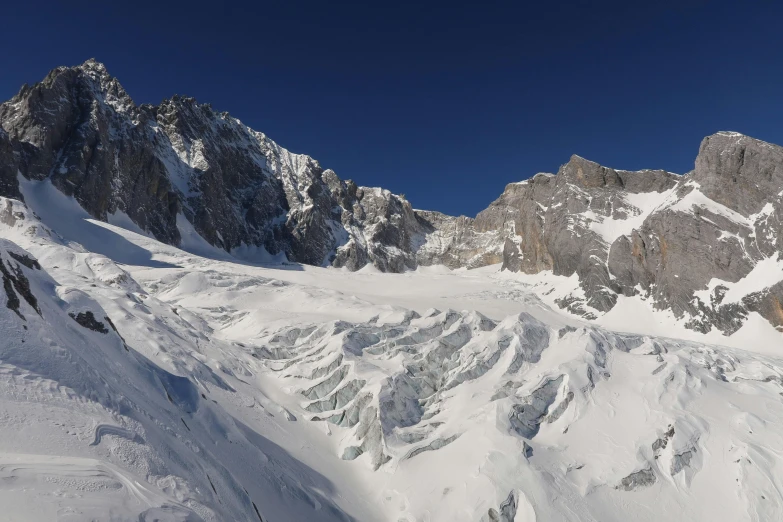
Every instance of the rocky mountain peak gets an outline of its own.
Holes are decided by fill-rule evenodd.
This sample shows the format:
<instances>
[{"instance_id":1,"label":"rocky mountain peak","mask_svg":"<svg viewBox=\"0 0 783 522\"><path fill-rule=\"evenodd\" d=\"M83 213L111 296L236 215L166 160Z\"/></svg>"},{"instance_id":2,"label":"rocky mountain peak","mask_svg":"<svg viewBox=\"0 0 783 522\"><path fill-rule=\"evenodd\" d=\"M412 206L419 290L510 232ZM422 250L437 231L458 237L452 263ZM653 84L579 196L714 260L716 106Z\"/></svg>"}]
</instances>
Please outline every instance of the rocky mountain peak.
<instances>
[{"instance_id":1,"label":"rocky mountain peak","mask_svg":"<svg viewBox=\"0 0 783 522\"><path fill-rule=\"evenodd\" d=\"M41 83L36 85L51 90L62 93L63 90L69 90L73 95L95 99L100 103L109 104L115 111L128 112L136 110L136 105L117 79L109 73L105 65L92 58L80 65L71 67L60 67L53 69Z\"/></svg>"},{"instance_id":2,"label":"rocky mountain peak","mask_svg":"<svg viewBox=\"0 0 783 522\"><path fill-rule=\"evenodd\" d=\"M93 59L89 59L78 67L83 73L87 77L91 79L95 88L105 102L109 104L116 110L123 112L130 112L135 111L136 105L117 79L110 75L104 64Z\"/></svg>"},{"instance_id":3,"label":"rocky mountain peak","mask_svg":"<svg viewBox=\"0 0 783 522\"><path fill-rule=\"evenodd\" d=\"M733 210L747 216L760 212L770 197L780 194L783 189L783 148L739 133L725 131L714 134L703 139L696 159L695 168L692 178L707 196Z\"/></svg>"},{"instance_id":4,"label":"rocky mountain peak","mask_svg":"<svg viewBox=\"0 0 783 522\"><path fill-rule=\"evenodd\" d=\"M567 182L586 189L606 188L608 189L627 190L634 193L664 190L671 187L677 180L677 175L661 170L651 170L631 171L615 169L604 166L576 155L572 155L568 163L562 166L557 174Z\"/></svg>"},{"instance_id":5,"label":"rocky mountain peak","mask_svg":"<svg viewBox=\"0 0 783 522\"><path fill-rule=\"evenodd\" d=\"M783 148L732 132L719 132L702 140L694 171L682 176L662 170L631 171L609 168L574 154L555 174L539 173L527 180L507 185L500 197L474 219L415 210L407 200L380 188L359 187L304 153L295 155L228 114L187 96L175 95L156 106L136 104L101 62L91 59L79 66L56 68L41 83L27 87L0 108L0 195L21 198L18 173L29 180L49 182L76 201L94 218L104 220L121 213L159 241L184 246L182 237L193 238L252 262L279 260L358 269L370 263L382 271L400 272L431 264L472 268L502 262L503 269L533 274L543 271L578 279L578 286L559 296L554 304L588 318L612 311L621 296L642 298L703 330L715 327L727 332L736 330L750 311L756 311L777 325L783 325L777 302L783 298L774 280L749 299L725 308L721 292L748 277L758 264L770 263L783 249Z\"/></svg>"},{"instance_id":6,"label":"rocky mountain peak","mask_svg":"<svg viewBox=\"0 0 783 522\"><path fill-rule=\"evenodd\" d=\"M618 176L616 171L610 168L604 167L595 162L588 160L577 155L572 155L568 163L562 166L558 174L568 182L587 189L603 187L622 187L622 182Z\"/></svg>"},{"instance_id":7,"label":"rocky mountain peak","mask_svg":"<svg viewBox=\"0 0 783 522\"><path fill-rule=\"evenodd\" d=\"M97 76L101 76L110 77L110 76L105 65L94 58L88 58L84 63L76 67L86 72L93 74Z\"/></svg>"}]
</instances>

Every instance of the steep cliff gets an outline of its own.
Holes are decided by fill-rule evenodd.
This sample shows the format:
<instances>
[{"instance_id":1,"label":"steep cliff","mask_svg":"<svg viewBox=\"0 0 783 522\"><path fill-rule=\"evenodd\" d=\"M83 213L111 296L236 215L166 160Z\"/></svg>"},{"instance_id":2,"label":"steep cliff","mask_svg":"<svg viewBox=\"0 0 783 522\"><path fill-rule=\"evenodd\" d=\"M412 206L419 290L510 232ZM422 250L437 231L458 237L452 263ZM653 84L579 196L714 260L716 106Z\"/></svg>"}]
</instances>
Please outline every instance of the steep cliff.
<instances>
[{"instance_id":1,"label":"steep cliff","mask_svg":"<svg viewBox=\"0 0 783 522\"><path fill-rule=\"evenodd\" d=\"M74 199L94 218L105 221L120 212L157 240L178 246L193 230L209 244L247 261L279 260L357 270L370 263L385 272L400 272L432 264L472 268L499 263L507 270L533 274L548 270L557 275L578 277L578 288L557 300L558 306L590 319L612 310L620 296L639 296L685 320L691 328L706 332L714 327L728 334L738 329L752 311L760 314L775 326L783 326L783 233L783 148L735 133L723 132L704 138L693 171L682 176L659 170L629 171L610 169L575 155L554 174L540 173L525 181L508 185L502 195L474 219L414 209L406 199L383 189L357 186L308 156L290 152L233 117L189 98L176 95L156 106L136 104L103 65L91 59L80 66L55 68L40 84L24 86L15 97L0 106L0 195L21 200L20 179L51 184Z\"/></svg>"}]
</instances>

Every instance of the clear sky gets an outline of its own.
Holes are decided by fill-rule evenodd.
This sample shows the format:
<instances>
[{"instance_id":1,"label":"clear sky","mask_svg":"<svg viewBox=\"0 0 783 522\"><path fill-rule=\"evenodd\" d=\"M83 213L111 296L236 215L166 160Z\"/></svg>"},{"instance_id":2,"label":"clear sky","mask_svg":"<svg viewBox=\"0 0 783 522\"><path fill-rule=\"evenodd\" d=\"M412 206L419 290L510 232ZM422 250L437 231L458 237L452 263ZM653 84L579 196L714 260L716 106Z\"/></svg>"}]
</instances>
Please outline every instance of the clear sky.
<instances>
[{"instance_id":1,"label":"clear sky","mask_svg":"<svg viewBox=\"0 0 783 522\"><path fill-rule=\"evenodd\" d=\"M55 65L77 65L92 56L105 63L137 103L155 103L176 93L191 96L230 113L292 151L310 154L342 177L405 194L415 207L473 216L499 195L506 183L525 179L540 171L553 172L574 153L615 168L661 168L681 173L691 170L701 138L719 130L733 130L783 145L783 2L754 0L739 2L701 0L601 2L597 1L553 2L295 2L143 2L5 2L0 17L0 99L10 98L24 82L37 82Z\"/></svg>"}]
</instances>

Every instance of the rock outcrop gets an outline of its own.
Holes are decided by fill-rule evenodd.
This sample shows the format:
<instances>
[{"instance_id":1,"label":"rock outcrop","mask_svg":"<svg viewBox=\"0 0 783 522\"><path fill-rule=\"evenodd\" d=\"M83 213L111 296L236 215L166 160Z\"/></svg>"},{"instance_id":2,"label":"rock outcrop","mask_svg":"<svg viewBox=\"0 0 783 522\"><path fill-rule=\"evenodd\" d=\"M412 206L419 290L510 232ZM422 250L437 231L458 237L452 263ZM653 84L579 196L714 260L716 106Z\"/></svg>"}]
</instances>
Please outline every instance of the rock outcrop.
<instances>
[{"instance_id":1,"label":"rock outcrop","mask_svg":"<svg viewBox=\"0 0 783 522\"><path fill-rule=\"evenodd\" d=\"M783 148L734 133L720 133L703 139L694 171L683 176L671 198L644 221L640 227L613 244L608 267L614 275L620 291L630 296L638 288L650 295L659 308L670 308L676 316L690 318L689 326L702 331L709 331L713 326L728 334L736 331L750 312L758 312L776 326L783 326L783 285L779 276L783 273L783 198Z\"/></svg>"},{"instance_id":2,"label":"rock outcrop","mask_svg":"<svg viewBox=\"0 0 783 522\"><path fill-rule=\"evenodd\" d=\"M677 183L677 176L663 171L628 172L606 168L577 156L572 156L571 160L560 168L556 175L541 173L526 181L509 185L499 199L478 215L476 225L479 230L508 229L509 233L504 243L503 268L530 273L551 270L557 275L578 275L585 293L584 299L576 299L564 305L573 311L588 316L594 316L592 310L605 313L615 305L616 297L607 265L609 246L649 209L643 207L658 198Z\"/></svg>"},{"instance_id":3,"label":"rock outcrop","mask_svg":"<svg viewBox=\"0 0 783 522\"><path fill-rule=\"evenodd\" d=\"M681 176L663 171L650 170L633 172L610 169L574 155L556 174L539 174L526 181L509 185L499 199L478 215L473 226L480 231L505 230L503 268L530 274L550 270L556 275L578 275L580 288L557 302L562 308L591 319L614 308L620 295L648 298L656 308L670 310L689 327L706 333L714 327L728 335L739 329L751 312L757 312L777 327L783 327L783 163L783 148L732 132L720 132L703 140L693 171Z\"/></svg>"}]
</instances>

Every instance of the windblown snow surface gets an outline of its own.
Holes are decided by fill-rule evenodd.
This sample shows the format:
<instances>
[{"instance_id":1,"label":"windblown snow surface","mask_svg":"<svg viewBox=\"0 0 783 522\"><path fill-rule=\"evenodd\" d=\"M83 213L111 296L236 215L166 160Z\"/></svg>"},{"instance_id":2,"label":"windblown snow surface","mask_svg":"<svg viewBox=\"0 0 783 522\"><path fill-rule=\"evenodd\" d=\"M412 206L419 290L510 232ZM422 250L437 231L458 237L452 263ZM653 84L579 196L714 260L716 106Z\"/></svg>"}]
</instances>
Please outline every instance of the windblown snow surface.
<instances>
[{"instance_id":1,"label":"windblown snow surface","mask_svg":"<svg viewBox=\"0 0 783 522\"><path fill-rule=\"evenodd\" d=\"M782 520L783 510L783 336L764 321L752 321L732 337L698 335L638 298L628 298L596 322L585 322L550 306L559 297L578 290L574 279L502 273L497 266L468 271L434 267L403 274L346 271L286 264L256 266L188 253L122 227L123 216L113 216L112 225L92 220L61 193L31 183L23 187L27 203L0 198L0 261L6 305L0 311L0 520L282 521L651 521Z\"/></svg>"}]
</instances>

